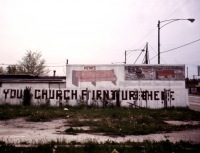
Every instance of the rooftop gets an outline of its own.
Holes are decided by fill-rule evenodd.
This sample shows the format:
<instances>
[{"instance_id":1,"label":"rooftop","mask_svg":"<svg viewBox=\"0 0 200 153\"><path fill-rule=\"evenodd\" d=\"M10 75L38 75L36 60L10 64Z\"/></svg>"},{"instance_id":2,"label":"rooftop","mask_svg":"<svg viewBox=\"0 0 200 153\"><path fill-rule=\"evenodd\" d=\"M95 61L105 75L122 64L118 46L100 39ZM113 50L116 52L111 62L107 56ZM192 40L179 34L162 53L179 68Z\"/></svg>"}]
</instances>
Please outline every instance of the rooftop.
<instances>
[{"instance_id":1,"label":"rooftop","mask_svg":"<svg viewBox=\"0 0 200 153\"><path fill-rule=\"evenodd\" d=\"M65 82L66 80L66 76L41 76L25 75L8 75L2 74L4 75L0 75L0 82L8 83L9 82L15 83L18 82L18 83L21 82Z\"/></svg>"}]
</instances>

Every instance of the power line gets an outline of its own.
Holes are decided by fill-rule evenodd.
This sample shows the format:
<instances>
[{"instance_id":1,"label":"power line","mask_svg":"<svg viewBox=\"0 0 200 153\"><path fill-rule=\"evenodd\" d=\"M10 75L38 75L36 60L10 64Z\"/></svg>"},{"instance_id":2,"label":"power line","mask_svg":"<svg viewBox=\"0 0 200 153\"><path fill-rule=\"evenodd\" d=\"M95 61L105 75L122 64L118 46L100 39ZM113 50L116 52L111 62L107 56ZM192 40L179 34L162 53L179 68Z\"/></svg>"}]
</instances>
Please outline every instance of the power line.
<instances>
[{"instance_id":1,"label":"power line","mask_svg":"<svg viewBox=\"0 0 200 153\"><path fill-rule=\"evenodd\" d=\"M153 27L149 32L136 43L135 44L134 46L136 46L146 38L148 37L146 36L148 36L157 29L157 27Z\"/></svg>"},{"instance_id":2,"label":"power line","mask_svg":"<svg viewBox=\"0 0 200 153\"><path fill-rule=\"evenodd\" d=\"M128 59L131 55L128 56L128 58L126 58L126 51L139 51L140 50L141 51L139 55L135 61L134 64L136 63L140 56L141 56L142 52L144 52L145 47L146 49L146 44L143 48L143 49L130 50L126 50L125 53L125 65L126 63L126 59Z\"/></svg>"},{"instance_id":3,"label":"power line","mask_svg":"<svg viewBox=\"0 0 200 153\"><path fill-rule=\"evenodd\" d=\"M198 39L196 40L191 42L180 46L172 49L161 52L162 53L170 52L171 51L178 49L191 44L196 42L200 41L200 39ZM158 54L157 54L150 59L151 60L158 56Z\"/></svg>"},{"instance_id":4,"label":"power line","mask_svg":"<svg viewBox=\"0 0 200 153\"><path fill-rule=\"evenodd\" d=\"M143 51L142 50L138 57L134 63L135 64L139 58Z\"/></svg>"},{"instance_id":5,"label":"power line","mask_svg":"<svg viewBox=\"0 0 200 153\"><path fill-rule=\"evenodd\" d=\"M135 64L143 52L144 50L147 46L145 44L145 46L141 51L141 52L136 60L134 64Z\"/></svg>"},{"instance_id":6,"label":"power line","mask_svg":"<svg viewBox=\"0 0 200 153\"><path fill-rule=\"evenodd\" d=\"M5 64L4 63L0 64L0 65L5 66L20 66L17 64ZM45 67L62 67L66 65L51 65L51 66L49 65L45 65Z\"/></svg>"},{"instance_id":7,"label":"power line","mask_svg":"<svg viewBox=\"0 0 200 153\"><path fill-rule=\"evenodd\" d=\"M170 13L165 19L171 18L171 16L173 16L176 12L180 10L180 8L182 8L187 4L191 2L192 1L187 1L185 2L184 2L178 6L173 10L174 11Z\"/></svg>"},{"instance_id":8,"label":"power line","mask_svg":"<svg viewBox=\"0 0 200 153\"><path fill-rule=\"evenodd\" d=\"M14 66L18 64L7 64L1 63L0 65L5 65L6 66L13 65Z\"/></svg>"},{"instance_id":9,"label":"power line","mask_svg":"<svg viewBox=\"0 0 200 153\"><path fill-rule=\"evenodd\" d=\"M158 56L158 55L155 49L149 44L150 48L157 54L150 59L148 60L151 60ZM159 58L163 61L162 62L166 63L163 59L162 57Z\"/></svg>"},{"instance_id":10,"label":"power line","mask_svg":"<svg viewBox=\"0 0 200 153\"><path fill-rule=\"evenodd\" d=\"M200 41L200 39L198 39L196 40L191 42L178 47L168 50L161 52L162 53L169 52L183 47L189 45L198 41Z\"/></svg>"},{"instance_id":11,"label":"power line","mask_svg":"<svg viewBox=\"0 0 200 153\"><path fill-rule=\"evenodd\" d=\"M132 53L128 54L127 59L128 61L128 57L129 58L134 54L138 54L135 52L130 52ZM137 51L143 50L142 48L141 50L141 46L138 50L137 48Z\"/></svg>"},{"instance_id":12,"label":"power line","mask_svg":"<svg viewBox=\"0 0 200 153\"><path fill-rule=\"evenodd\" d=\"M154 56L150 59L151 60L158 56L158 54Z\"/></svg>"},{"instance_id":13,"label":"power line","mask_svg":"<svg viewBox=\"0 0 200 153\"><path fill-rule=\"evenodd\" d=\"M64 67L65 65L52 66L47 66L46 64L46 67Z\"/></svg>"},{"instance_id":14,"label":"power line","mask_svg":"<svg viewBox=\"0 0 200 153\"><path fill-rule=\"evenodd\" d=\"M45 63L48 65L55 65L60 64L64 64L64 62L60 62L58 63Z\"/></svg>"}]
</instances>

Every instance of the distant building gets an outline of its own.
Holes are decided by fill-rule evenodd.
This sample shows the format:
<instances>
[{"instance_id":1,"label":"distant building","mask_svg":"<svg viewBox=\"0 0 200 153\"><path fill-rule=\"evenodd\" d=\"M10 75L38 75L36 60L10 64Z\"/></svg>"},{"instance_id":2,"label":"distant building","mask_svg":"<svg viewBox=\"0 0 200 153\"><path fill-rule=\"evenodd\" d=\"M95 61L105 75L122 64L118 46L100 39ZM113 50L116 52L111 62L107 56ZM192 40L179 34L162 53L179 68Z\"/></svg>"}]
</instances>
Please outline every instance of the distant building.
<instances>
[{"instance_id":1,"label":"distant building","mask_svg":"<svg viewBox=\"0 0 200 153\"><path fill-rule=\"evenodd\" d=\"M200 80L198 79L193 79L191 80L186 80L186 87L188 90L189 94L191 94L200 95Z\"/></svg>"},{"instance_id":2,"label":"distant building","mask_svg":"<svg viewBox=\"0 0 200 153\"><path fill-rule=\"evenodd\" d=\"M40 76L22 75L0 75L0 87L5 88L24 88L28 86L28 87L35 88L59 88L57 89L65 88L66 86L66 77L64 76Z\"/></svg>"}]
</instances>

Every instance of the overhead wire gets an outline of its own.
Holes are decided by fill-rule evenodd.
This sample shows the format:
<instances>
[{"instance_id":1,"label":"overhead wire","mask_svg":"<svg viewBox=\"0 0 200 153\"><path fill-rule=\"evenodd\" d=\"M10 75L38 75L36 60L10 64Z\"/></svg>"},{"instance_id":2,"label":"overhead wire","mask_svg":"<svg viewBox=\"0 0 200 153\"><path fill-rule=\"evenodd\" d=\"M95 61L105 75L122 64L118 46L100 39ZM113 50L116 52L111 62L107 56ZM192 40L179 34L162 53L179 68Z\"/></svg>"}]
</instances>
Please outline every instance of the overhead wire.
<instances>
[{"instance_id":1,"label":"overhead wire","mask_svg":"<svg viewBox=\"0 0 200 153\"><path fill-rule=\"evenodd\" d=\"M173 12L168 15L168 17L171 17L174 13L175 15L175 11L176 13L178 9L184 6L190 2L191 1L186 1L185 3L178 6ZM138 44L142 41L145 39L143 38L145 38L157 29L157 27L153 28L152 29L152 30L139 40L136 44ZM157 54L150 59L149 60L149 61L153 59L159 55ZM160 59L165 62L162 58ZM166 52L168 51L165 51L162 53ZM172 50L167 50L170 51ZM173 50L175 50L174 48Z\"/></svg>"},{"instance_id":2,"label":"overhead wire","mask_svg":"<svg viewBox=\"0 0 200 153\"><path fill-rule=\"evenodd\" d=\"M135 52L131 52L130 55L129 53L126 59L129 59L134 53L135 55L137 51L140 51L140 49L136 50ZM142 49L141 48L141 50L142 50Z\"/></svg>"},{"instance_id":3,"label":"overhead wire","mask_svg":"<svg viewBox=\"0 0 200 153\"><path fill-rule=\"evenodd\" d=\"M136 43L135 44L134 46L136 46L146 38L153 32L158 28L156 27L153 28L143 37ZM168 15L168 17L171 17L176 11L177 13L177 11L179 8L184 6L190 2L188 1L185 2L185 3L178 6L177 5L177 9L176 7L175 10L173 12ZM153 59L157 56L159 55L156 55L150 59L149 60L149 61ZM127 59L130 58L131 55L130 54L127 58ZM164 62L165 62L162 58L160 59Z\"/></svg>"},{"instance_id":4,"label":"overhead wire","mask_svg":"<svg viewBox=\"0 0 200 153\"><path fill-rule=\"evenodd\" d=\"M191 42L180 46L172 49L170 49L159 53L164 53L172 51L183 47L191 44L196 42L200 41L200 39L198 39L196 40Z\"/></svg>"},{"instance_id":5,"label":"overhead wire","mask_svg":"<svg viewBox=\"0 0 200 153\"><path fill-rule=\"evenodd\" d=\"M143 48L143 45L141 46L137 49L134 51L138 50L137 51L143 50L140 48ZM131 55L132 54L134 54L134 52L132 52L127 56L127 60ZM127 51L129 51L128 49ZM145 47L144 46L144 48L145 48ZM131 50L130 49L130 51L131 51Z\"/></svg>"},{"instance_id":6,"label":"overhead wire","mask_svg":"<svg viewBox=\"0 0 200 153\"><path fill-rule=\"evenodd\" d=\"M52 66L47 66L46 64L46 67L62 67L66 65L64 65Z\"/></svg>"},{"instance_id":7,"label":"overhead wire","mask_svg":"<svg viewBox=\"0 0 200 153\"><path fill-rule=\"evenodd\" d=\"M173 12L168 15L167 18L171 17L172 15L176 13L179 9L180 8L191 2L192 1L187 1L183 3L176 7L173 11ZM134 46L136 46L146 38L153 32L158 28L156 27L153 28L143 37L136 43L135 44ZM158 54L154 56L150 59L149 60L149 61L153 59L157 56L158 56ZM130 55L126 58L128 59L131 55ZM160 59L165 62L162 58Z\"/></svg>"},{"instance_id":8,"label":"overhead wire","mask_svg":"<svg viewBox=\"0 0 200 153\"><path fill-rule=\"evenodd\" d=\"M134 63L135 64L141 55L143 51L142 50L138 57Z\"/></svg>"},{"instance_id":9,"label":"overhead wire","mask_svg":"<svg viewBox=\"0 0 200 153\"><path fill-rule=\"evenodd\" d=\"M198 39L196 40L191 42L180 46L175 48L164 51L163 51L159 53L164 53L172 51L183 47L187 46L196 42L200 41L200 39ZM158 56L158 54L157 54L150 59L151 60ZM151 46L150 45L150 47L151 47Z\"/></svg>"},{"instance_id":10,"label":"overhead wire","mask_svg":"<svg viewBox=\"0 0 200 153\"><path fill-rule=\"evenodd\" d=\"M66 65L50 65L52 66L48 65L44 65L47 67L62 67ZM0 65L5 66L3 65L8 66L17 66L19 64L5 64L4 63L0 64Z\"/></svg>"},{"instance_id":11,"label":"overhead wire","mask_svg":"<svg viewBox=\"0 0 200 153\"><path fill-rule=\"evenodd\" d=\"M145 55L142 62L143 65L145 60Z\"/></svg>"},{"instance_id":12,"label":"overhead wire","mask_svg":"<svg viewBox=\"0 0 200 153\"><path fill-rule=\"evenodd\" d=\"M139 58L146 47L146 44L145 46L141 51L141 52L138 57L134 63L135 64Z\"/></svg>"},{"instance_id":13,"label":"overhead wire","mask_svg":"<svg viewBox=\"0 0 200 153\"><path fill-rule=\"evenodd\" d=\"M181 9L179 8L182 8L187 4L191 2L191 1L186 0L186 1L181 4L174 9L173 12L168 15L166 19L171 17L173 15L179 10ZM175 4L174 6L176 6Z\"/></svg>"},{"instance_id":14,"label":"overhead wire","mask_svg":"<svg viewBox=\"0 0 200 153\"><path fill-rule=\"evenodd\" d=\"M135 44L134 46L137 46L140 42L144 40L144 38L146 38L148 36L158 28L156 27L153 28L143 37L136 43Z\"/></svg>"}]
</instances>

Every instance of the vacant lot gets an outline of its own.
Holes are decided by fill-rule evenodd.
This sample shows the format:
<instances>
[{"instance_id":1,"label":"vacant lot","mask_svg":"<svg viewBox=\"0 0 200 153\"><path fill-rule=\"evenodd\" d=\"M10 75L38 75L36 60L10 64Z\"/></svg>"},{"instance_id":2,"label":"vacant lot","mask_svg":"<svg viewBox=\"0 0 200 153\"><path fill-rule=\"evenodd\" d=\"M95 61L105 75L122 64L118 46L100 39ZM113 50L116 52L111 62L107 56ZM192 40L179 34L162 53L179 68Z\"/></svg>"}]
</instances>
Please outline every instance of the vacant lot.
<instances>
[{"instance_id":1,"label":"vacant lot","mask_svg":"<svg viewBox=\"0 0 200 153\"><path fill-rule=\"evenodd\" d=\"M104 145L108 142L121 143L116 146L122 144L127 147L126 143L141 143L147 140L149 145L155 141L159 141L171 144L182 141L186 141L193 143L200 144L200 112L196 112L186 108L151 109L123 108L102 108L80 107L52 107L16 106L4 105L0 107L0 139L3 145L0 144L0 146L8 147L7 144L13 144L22 146L44 144L48 143L69 145L73 142L75 146L79 143L84 144L90 142L89 144L96 145L100 143Z\"/></svg>"},{"instance_id":2,"label":"vacant lot","mask_svg":"<svg viewBox=\"0 0 200 153\"><path fill-rule=\"evenodd\" d=\"M41 122L50 121L56 119L65 119L66 125L69 128L62 132L64 132L72 134L85 132L84 128L74 129L74 127L89 127L85 130L89 133L102 133L106 135L115 135L119 136L132 135L141 135L153 133L167 132L184 130L200 128L198 124L181 124L177 125L171 124L166 123L166 121L200 121L200 112L196 112L191 110L187 108L179 108L157 109L147 109L125 108L104 108L70 107L66 108L46 107L38 107L28 106L30 107L4 105L0 107L0 120L4 120L13 119L20 117L24 117L27 121L36 122Z\"/></svg>"}]
</instances>

